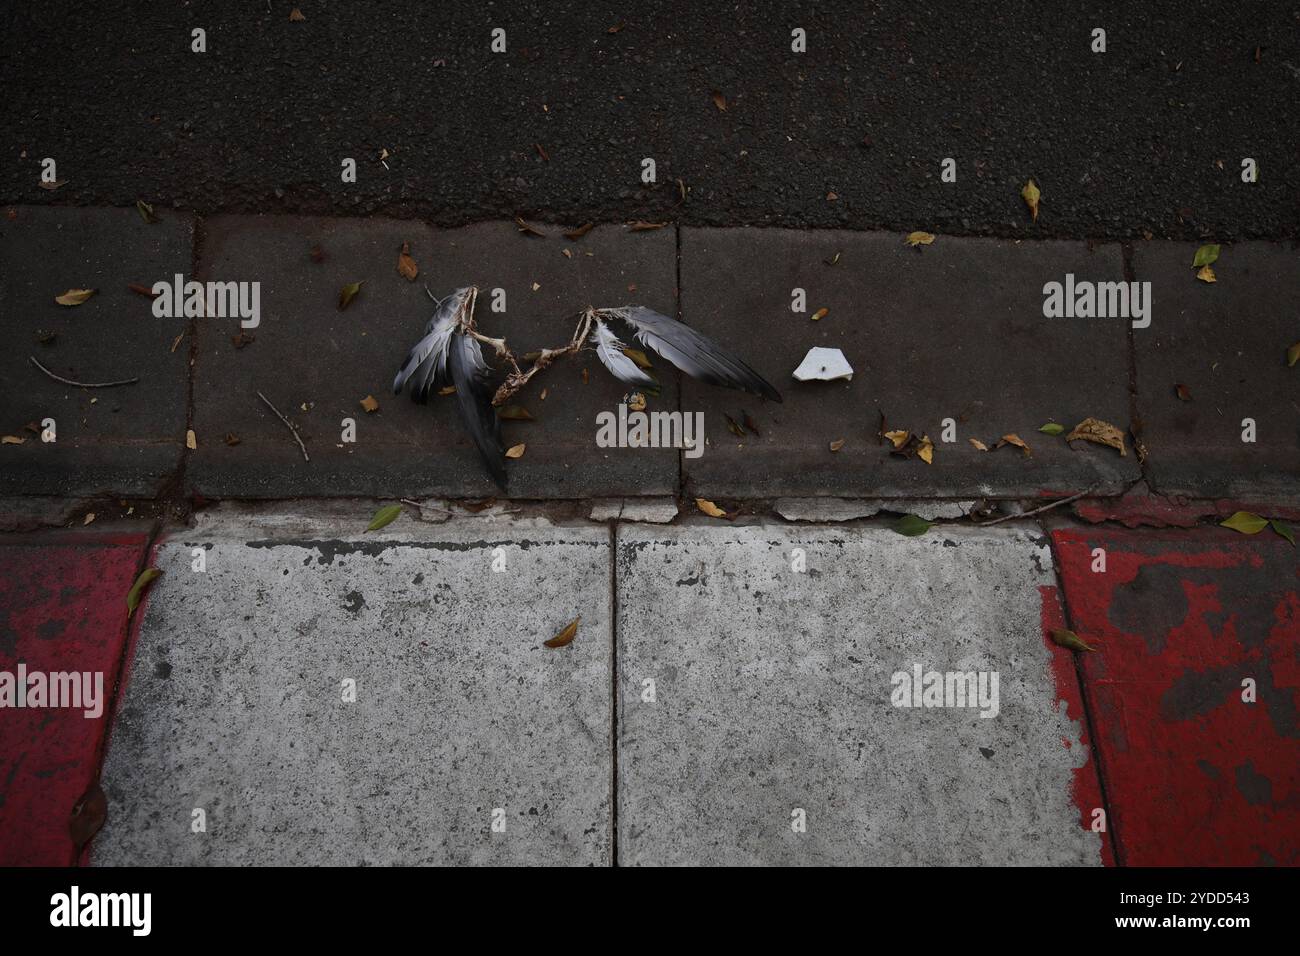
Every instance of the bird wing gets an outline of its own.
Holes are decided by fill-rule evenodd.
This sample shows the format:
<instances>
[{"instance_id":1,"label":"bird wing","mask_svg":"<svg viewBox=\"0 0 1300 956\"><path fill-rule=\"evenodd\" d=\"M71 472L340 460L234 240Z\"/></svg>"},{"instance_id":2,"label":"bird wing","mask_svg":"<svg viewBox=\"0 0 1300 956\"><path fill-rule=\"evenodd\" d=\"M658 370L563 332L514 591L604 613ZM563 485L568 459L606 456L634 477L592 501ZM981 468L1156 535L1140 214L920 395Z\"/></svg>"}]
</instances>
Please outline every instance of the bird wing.
<instances>
[{"instance_id":1,"label":"bird wing","mask_svg":"<svg viewBox=\"0 0 1300 956\"><path fill-rule=\"evenodd\" d=\"M490 372L482 357L480 343L467 334L452 334L447 361L451 381L455 385L458 403L463 421L470 433L481 457L498 486L504 490L506 482L506 471L498 417L492 402L494 391L490 382Z\"/></svg>"},{"instance_id":2,"label":"bird wing","mask_svg":"<svg viewBox=\"0 0 1300 956\"><path fill-rule=\"evenodd\" d=\"M658 392L659 388L658 382L644 371L629 357L625 353L625 345L600 319L596 319L591 341L596 345L596 352L601 361L614 376L624 383Z\"/></svg>"},{"instance_id":3,"label":"bird wing","mask_svg":"<svg viewBox=\"0 0 1300 956\"><path fill-rule=\"evenodd\" d=\"M410 381L412 399L421 403L425 402L433 388L446 384L448 354L452 336L458 326L461 310L472 289L464 288L455 291L440 302L433 317L426 326L422 337L411 350L393 382L393 394L400 394L404 386Z\"/></svg>"},{"instance_id":4,"label":"bird wing","mask_svg":"<svg viewBox=\"0 0 1300 956\"><path fill-rule=\"evenodd\" d=\"M599 310L602 315L621 318L636 330L636 339L690 376L710 384L740 389L779 402L783 401L776 389L743 361L703 334L676 320L641 306L627 306L615 309Z\"/></svg>"}]
</instances>

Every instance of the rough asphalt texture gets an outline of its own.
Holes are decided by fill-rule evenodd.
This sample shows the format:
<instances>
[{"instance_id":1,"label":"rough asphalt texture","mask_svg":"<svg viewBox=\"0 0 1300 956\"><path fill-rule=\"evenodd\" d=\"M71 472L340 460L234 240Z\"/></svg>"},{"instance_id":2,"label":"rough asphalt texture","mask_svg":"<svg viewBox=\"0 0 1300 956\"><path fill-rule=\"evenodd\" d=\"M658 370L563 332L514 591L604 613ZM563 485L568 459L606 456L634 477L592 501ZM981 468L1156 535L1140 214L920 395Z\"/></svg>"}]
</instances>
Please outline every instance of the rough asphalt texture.
<instances>
[{"instance_id":1,"label":"rough asphalt texture","mask_svg":"<svg viewBox=\"0 0 1300 956\"><path fill-rule=\"evenodd\" d=\"M65 0L14 0L1 13L0 83L5 91L0 202L129 206L139 198L187 210L416 215L444 225L521 214L559 222L665 220L700 225L838 226L1033 237L1084 237L1279 238L1300 236L1300 198L1294 164L1300 105L1300 9L1285 3L1070 4L1057 0L1010 0L957 14L933 0L865 4L840 0L797 9L766 1L711 10L690 2L608 5L565 0L507 5L298 2L306 21L289 22L290 2L152 4L122 16ZM1032 225L1018 193L1031 175L1043 190L1042 216ZM47 193L36 185L43 156L56 157L63 188ZM644 156L657 159L658 182L646 187L638 178ZM1259 183L1241 183L1241 158L1258 160ZM340 183L340 160L357 159L359 182ZM942 158L957 159L958 183L940 183ZM1092 29L1106 28L1108 53L1091 53ZM808 31L807 54L789 50L794 27ZM207 53L190 52L193 27L207 30ZM488 50L493 27L506 29L507 52Z\"/></svg>"}]
</instances>

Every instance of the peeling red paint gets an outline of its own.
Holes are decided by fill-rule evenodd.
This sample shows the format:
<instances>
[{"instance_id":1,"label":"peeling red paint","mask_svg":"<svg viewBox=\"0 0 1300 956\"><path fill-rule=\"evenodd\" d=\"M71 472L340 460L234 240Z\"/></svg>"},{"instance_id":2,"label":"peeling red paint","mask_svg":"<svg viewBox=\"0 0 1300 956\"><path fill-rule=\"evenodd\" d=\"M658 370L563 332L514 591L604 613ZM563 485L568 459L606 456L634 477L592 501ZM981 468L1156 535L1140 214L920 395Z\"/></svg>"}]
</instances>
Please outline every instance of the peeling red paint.
<instances>
[{"instance_id":1,"label":"peeling red paint","mask_svg":"<svg viewBox=\"0 0 1300 956\"><path fill-rule=\"evenodd\" d=\"M88 719L82 710L55 708L0 710L0 865L67 866L74 862L74 847L67 828L72 807L97 775L102 743L110 717L109 699L124 649L127 613L124 597L133 583L147 537L142 534L66 534L45 536L39 543L9 542L0 547L0 669L14 674L20 661L31 672L103 672L103 715Z\"/></svg>"},{"instance_id":2,"label":"peeling red paint","mask_svg":"<svg viewBox=\"0 0 1300 956\"><path fill-rule=\"evenodd\" d=\"M1277 535L1242 536L1217 527L1193 531L1057 531L1053 534L1071 618L1081 636L1098 647L1098 653L1082 655L1082 669L1117 838L1125 863L1137 865L1300 865L1300 596L1297 592L1297 552ZM1241 702L1243 677L1257 681L1258 703ZM1106 573L1093 573L1093 548L1105 549Z\"/></svg>"},{"instance_id":3,"label":"peeling red paint","mask_svg":"<svg viewBox=\"0 0 1300 956\"><path fill-rule=\"evenodd\" d=\"M1050 637L1051 631L1067 627L1057 588L1045 585L1040 587L1042 638L1051 655L1052 672L1057 692L1057 700L1065 700L1067 717L1078 724L1080 731L1079 743L1089 758L1082 766L1073 769L1072 798L1079 810L1081 826L1086 830L1092 830L1095 809L1105 807L1102 797L1096 762L1093 756L1079 683L1070 651L1055 644ZM1102 858L1105 865L1115 866L1110 836L1106 832L1102 837ZM1072 750L1076 742L1063 736L1062 743L1067 750Z\"/></svg>"}]
</instances>

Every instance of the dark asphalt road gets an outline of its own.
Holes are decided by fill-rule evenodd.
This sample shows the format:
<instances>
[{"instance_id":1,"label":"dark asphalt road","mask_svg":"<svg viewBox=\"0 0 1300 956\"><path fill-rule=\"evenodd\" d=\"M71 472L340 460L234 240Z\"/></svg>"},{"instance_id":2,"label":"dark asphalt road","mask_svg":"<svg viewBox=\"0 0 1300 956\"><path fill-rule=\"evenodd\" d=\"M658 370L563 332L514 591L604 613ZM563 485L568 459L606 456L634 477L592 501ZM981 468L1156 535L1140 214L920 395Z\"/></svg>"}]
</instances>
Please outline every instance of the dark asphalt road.
<instances>
[{"instance_id":1,"label":"dark asphalt road","mask_svg":"<svg viewBox=\"0 0 1300 956\"><path fill-rule=\"evenodd\" d=\"M933 230L947 233L1046 236L1300 237L1300 2L1072 3L1054 0L767 3L712 5L695 2L397 3L298 1L306 22L289 22L290 2L134 2L106 5L64 0L8 0L4 10L1 202L132 205L137 198L194 210L406 214L446 225L513 215L563 223L644 219L715 225L768 224ZM1042 215L1032 226L1018 192L1031 175L1043 189ZM66 185L53 193L38 188L39 159L54 156ZM657 160L659 184L644 188L638 176L646 155ZM1239 165L1246 155L1259 161L1260 182L1243 185ZM340 183L340 159L351 156L360 166L357 185ZM1094 26L1108 30L1108 53L1089 52ZM193 26L206 28L208 53L189 52ZM940 161L957 159L958 183L940 183ZM790 52L790 30L808 31L808 53ZM507 30L508 52L490 53L490 30ZM710 95L716 89L729 105L720 113Z\"/></svg>"}]
</instances>

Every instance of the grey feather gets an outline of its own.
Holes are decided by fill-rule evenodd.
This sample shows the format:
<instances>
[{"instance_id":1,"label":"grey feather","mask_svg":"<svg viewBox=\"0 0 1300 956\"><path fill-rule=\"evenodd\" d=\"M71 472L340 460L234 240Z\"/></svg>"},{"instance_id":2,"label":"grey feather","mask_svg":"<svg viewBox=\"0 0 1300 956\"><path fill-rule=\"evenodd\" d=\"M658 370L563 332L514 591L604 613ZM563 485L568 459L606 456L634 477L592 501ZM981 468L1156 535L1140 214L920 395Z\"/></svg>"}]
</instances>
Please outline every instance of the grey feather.
<instances>
[{"instance_id":1,"label":"grey feather","mask_svg":"<svg viewBox=\"0 0 1300 956\"><path fill-rule=\"evenodd\" d=\"M448 381L447 367L449 348L453 334L458 326L462 310L472 290L467 287L455 291L440 302L433 317L426 326L422 337L412 349L393 381L393 392L398 395L409 381L411 388L411 396L414 401L425 403L434 387L443 387Z\"/></svg>"},{"instance_id":2,"label":"grey feather","mask_svg":"<svg viewBox=\"0 0 1300 956\"><path fill-rule=\"evenodd\" d=\"M494 391L490 381L490 371L482 357L479 342L468 335L456 334L451 337L447 360L451 380L455 387L462 420L469 431L481 457L498 486L504 489L506 482L506 469L500 433L500 423L492 402Z\"/></svg>"},{"instance_id":3,"label":"grey feather","mask_svg":"<svg viewBox=\"0 0 1300 956\"><path fill-rule=\"evenodd\" d=\"M626 306L622 308L599 310L600 316L621 318L636 330L637 340L687 374L706 383L739 389L780 402L782 398L776 389L743 361L717 343L683 323L642 306Z\"/></svg>"},{"instance_id":4,"label":"grey feather","mask_svg":"<svg viewBox=\"0 0 1300 956\"><path fill-rule=\"evenodd\" d=\"M659 392L659 383L644 371L629 357L625 354L625 345L600 319L596 319L591 341L596 345L597 355L610 372L618 379L627 384Z\"/></svg>"}]
</instances>

